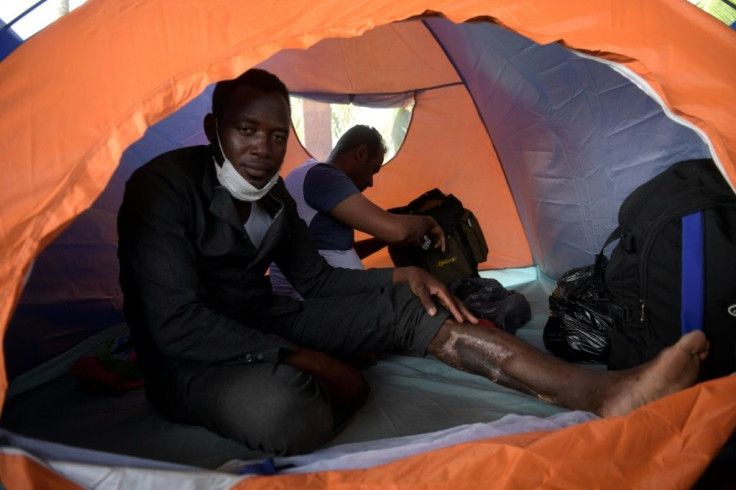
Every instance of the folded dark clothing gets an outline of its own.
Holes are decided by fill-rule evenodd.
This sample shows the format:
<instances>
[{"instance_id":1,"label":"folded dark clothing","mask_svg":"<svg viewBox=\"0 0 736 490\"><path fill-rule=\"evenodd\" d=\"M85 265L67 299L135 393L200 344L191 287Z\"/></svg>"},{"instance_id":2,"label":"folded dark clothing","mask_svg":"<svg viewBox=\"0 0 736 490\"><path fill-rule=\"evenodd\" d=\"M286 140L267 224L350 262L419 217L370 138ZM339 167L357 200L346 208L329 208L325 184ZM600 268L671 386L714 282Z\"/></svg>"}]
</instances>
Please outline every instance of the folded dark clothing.
<instances>
[{"instance_id":1,"label":"folded dark clothing","mask_svg":"<svg viewBox=\"0 0 736 490\"><path fill-rule=\"evenodd\" d=\"M460 299L474 315L492 322L496 327L513 334L523 325L531 319L531 307L526 297L517 291L507 290L501 283L494 279L470 277L453 282L450 286L451 292Z\"/></svg>"}]
</instances>

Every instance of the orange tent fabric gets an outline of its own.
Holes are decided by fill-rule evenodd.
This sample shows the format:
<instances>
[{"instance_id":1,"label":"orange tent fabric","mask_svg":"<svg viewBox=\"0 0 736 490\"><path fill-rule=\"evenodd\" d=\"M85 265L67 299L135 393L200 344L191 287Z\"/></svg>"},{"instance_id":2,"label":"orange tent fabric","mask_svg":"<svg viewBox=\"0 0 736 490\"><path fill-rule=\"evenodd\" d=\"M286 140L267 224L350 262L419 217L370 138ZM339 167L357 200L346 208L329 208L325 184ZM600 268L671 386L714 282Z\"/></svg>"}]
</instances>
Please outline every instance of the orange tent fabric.
<instances>
[{"instance_id":1,"label":"orange tent fabric","mask_svg":"<svg viewBox=\"0 0 736 490\"><path fill-rule=\"evenodd\" d=\"M455 446L412 457L373 469L271 477L260 477L247 480L237 487L249 490L291 488L319 489L360 488L444 488L461 489L496 488L520 489L537 488L691 488L699 478L707 463L736 427L736 399L732 396L736 381L732 376L727 382L718 381L695 387L637 410L624 418L604 419L553 432L541 432L502 437Z\"/></svg>"},{"instance_id":2,"label":"orange tent fabric","mask_svg":"<svg viewBox=\"0 0 736 490\"><path fill-rule=\"evenodd\" d=\"M375 186L364 192L370 199L386 207L396 207L434 187L461 197L465 206L475 210L489 245L488 261L478 265L482 269L500 269L533 265L533 258L511 194L496 153L471 98L457 71L425 26L417 22L404 22L399 25L385 25L367 32L347 43L340 39L326 40L311 47L307 53L293 50L273 56L258 66L277 74L295 92L326 92L358 94L411 92L417 90L416 82L421 79L420 93L415 96L422 109L413 112L409 130L398 154L385 165L377 177ZM310 157L296 136L292 132L281 174L285 175ZM394 266L385 249L364 259L367 267ZM396 67L406 66L407 60L411 60L411 68L402 73ZM493 196L493 212L482 212L488 208L489 196ZM313 65L321 66L321 70L310 69ZM471 179L468 175L467 169L473 169ZM451 106L453 111L441 110ZM340 63L329 62L339 58Z\"/></svg>"},{"instance_id":3,"label":"orange tent fabric","mask_svg":"<svg viewBox=\"0 0 736 490\"><path fill-rule=\"evenodd\" d=\"M682 0L623 0L604 2L499 0L495 2L434 0L350 2L346 0L236 2L221 0L92 0L23 44L0 64L0 152L4 183L0 219L0 333L5 331L34 258L58 233L93 202L109 180L124 149L143 134L147 127L183 106L213 81L235 76L285 48L305 48L324 38L354 36L374 27L429 12L440 13L456 23L483 16L540 43L556 42L614 61L643 77L672 111L698 127L708 138L721 168L732 183L736 182L736 93L733 89L736 65L728 62L736 53L736 37L731 29ZM600 421L556 433L534 434L464 445L366 471L319 474L279 480L244 480L244 488L280 483L315 488L411 486L470 488L491 480L525 488L539 485L586 486L604 474L589 463L593 456L608 460L606 469L618 468L621 472L594 481L602 487L641 486L689 486L735 427L736 379L726 377L661 400L624 418ZM0 460L3 475L24 475L5 454ZM3 353L0 357L0 401L7 389ZM513 475L528 475L528 481L512 481ZM464 479L464 468L473 475ZM639 459L628 456L635 449Z\"/></svg>"},{"instance_id":4,"label":"orange tent fabric","mask_svg":"<svg viewBox=\"0 0 736 490\"><path fill-rule=\"evenodd\" d=\"M526 433L462 444L418 455L377 467L363 470L331 471L303 474L245 478L231 487L244 490L273 489L376 489L393 488L460 489L497 488L520 489L543 488L594 488L617 490L621 488L691 488L736 426L736 377L732 376L699 385L641 408L624 417L597 420L558 431ZM79 488L50 467L19 454L0 453L0 476L8 488L73 488Z\"/></svg>"}]
</instances>

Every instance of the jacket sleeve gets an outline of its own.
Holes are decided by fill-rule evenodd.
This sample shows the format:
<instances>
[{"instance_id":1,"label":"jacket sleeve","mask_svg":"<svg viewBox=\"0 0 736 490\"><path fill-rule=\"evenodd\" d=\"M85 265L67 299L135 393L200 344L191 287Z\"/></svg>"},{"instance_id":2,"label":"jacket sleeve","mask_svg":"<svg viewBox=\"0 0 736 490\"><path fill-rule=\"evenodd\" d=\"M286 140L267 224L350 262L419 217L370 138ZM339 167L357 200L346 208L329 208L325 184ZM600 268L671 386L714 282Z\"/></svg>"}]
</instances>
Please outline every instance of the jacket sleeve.
<instances>
[{"instance_id":1,"label":"jacket sleeve","mask_svg":"<svg viewBox=\"0 0 736 490\"><path fill-rule=\"evenodd\" d=\"M264 333L232 318L213 308L207 297L207 289L203 283L193 229L198 190L196 183L173 177L164 172L146 171L135 174L128 182L118 218L119 254L126 319L143 351L174 358L207 362L221 362L236 359L277 361L281 355L297 351L297 346L286 339Z\"/></svg>"}]
</instances>

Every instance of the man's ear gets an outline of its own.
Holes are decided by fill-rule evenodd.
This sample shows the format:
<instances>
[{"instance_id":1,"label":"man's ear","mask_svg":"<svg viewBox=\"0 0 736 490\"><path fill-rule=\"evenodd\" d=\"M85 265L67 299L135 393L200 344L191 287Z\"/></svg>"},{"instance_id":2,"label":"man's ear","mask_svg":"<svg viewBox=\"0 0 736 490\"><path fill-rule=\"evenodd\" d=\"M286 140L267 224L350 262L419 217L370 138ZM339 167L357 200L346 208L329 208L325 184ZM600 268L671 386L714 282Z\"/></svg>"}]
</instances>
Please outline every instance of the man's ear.
<instances>
[{"instance_id":1,"label":"man's ear","mask_svg":"<svg viewBox=\"0 0 736 490\"><path fill-rule=\"evenodd\" d=\"M213 150L214 155L218 163L222 164L224 159L220 152L220 147L218 143L217 134L217 127L215 117L212 113L208 113L204 118L203 123L204 131L207 138L210 143Z\"/></svg>"},{"instance_id":2,"label":"man's ear","mask_svg":"<svg viewBox=\"0 0 736 490\"><path fill-rule=\"evenodd\" d=\"M368 148L367 144L361 144L356 148L355 153L356 158L358 162L362 164L368 161Z\"/></svg>"},{"instance_id":3,"label":"man's ear","mask_svg":"<svg viewBox=\"0 0 736 490\"><path fill-rule=\"evenodd\" d=\"M209 142L215 145L217 141L216 134L216 127L215 116L211 113L209 113L204 116L203 125L205 134Z\"/></svg>"}]
</instances>

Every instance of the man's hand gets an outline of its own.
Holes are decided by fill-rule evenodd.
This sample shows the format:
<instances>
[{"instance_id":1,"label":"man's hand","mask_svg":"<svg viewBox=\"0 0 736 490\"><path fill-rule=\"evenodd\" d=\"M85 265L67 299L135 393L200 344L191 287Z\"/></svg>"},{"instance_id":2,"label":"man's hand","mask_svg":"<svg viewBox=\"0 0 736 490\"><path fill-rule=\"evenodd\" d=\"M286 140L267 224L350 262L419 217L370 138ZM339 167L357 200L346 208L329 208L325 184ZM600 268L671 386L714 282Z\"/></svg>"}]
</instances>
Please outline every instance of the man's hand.
<instances>
[{"instance_id":1,"label":"man's hand","mask_svg":"<svg viewBox=\"0 0 736 490\"><path fill-rule=\"evenodd\" d=\"M345 362L324 353L301 347L297 352L283 359L282 362L309 374L320 380L329 390L334 401L344 410L348 413L354 412L366 402L370 389L362 374L356 368Z\"/></svg>"},{"instance_id":2,"label":"man's hand","mask_svg":"<svg viewBox=\"0 0 736 490\"><path fill-rule=\"evenodd\" d=\"M445 285L433 276L422 269L415 267L399 267L394 269L393 280L394 284L407 284L415 295L419 298L428 314L433 317L437 312L437 307L434 298L438 299L443 306L448 309L456 321L461 323L466 322L476 324L478 320L457 297L451 294Z\"/></svg>"},{"instance_id":3,"label":"man's hand","mask_svg":"<svg viewBox=\"0 0 736 490\"><path fill-rule=\"evenodd\" d=\"M425 235L431 242L431 246L436 249L439 248L442 252L446 252L446 237L444 232L442 228L434 218L428 216L429 220L431 220L428 230Z\"/></svg>"}]
</instances>

